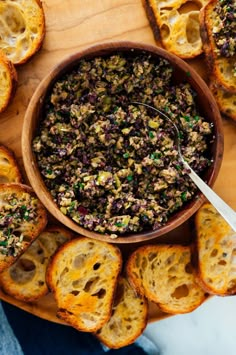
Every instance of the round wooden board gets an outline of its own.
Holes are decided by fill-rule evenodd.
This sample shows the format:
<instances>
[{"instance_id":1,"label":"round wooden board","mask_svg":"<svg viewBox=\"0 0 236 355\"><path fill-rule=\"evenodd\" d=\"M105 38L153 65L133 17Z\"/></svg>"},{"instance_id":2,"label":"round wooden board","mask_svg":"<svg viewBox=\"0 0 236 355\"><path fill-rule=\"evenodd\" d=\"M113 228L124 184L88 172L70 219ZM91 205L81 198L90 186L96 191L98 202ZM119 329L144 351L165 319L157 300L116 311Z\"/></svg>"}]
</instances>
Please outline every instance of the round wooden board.
<instances>
[{"instance_id":1,"label":"round wooden board","mask_svg":"<svg viewBox=\"0 0 236 355\"><path fill-rule=\"evenodd\" d=\"M25 183L27 179L22 162L21 145L21 132L26 108L35 89L45 75L60 61L70 55L87 47L100 43L126 40L156 45L141 0L105 0L101 1L87 0L72 0L68 1L60 0L44 0L43 4L46 20L46 36L41 50L26 64L17 68L19 80L17 91L14 99L6 111L0 115L0 142L14 151L24 174ZM234 157L236 150L236 127L233 122L224 120L225 149L223 163L219 175L215 184L214 189L232 208L236 208L236 190L234 186L234 175L236 171L236 161ZM28 304L16 300L6 295L0 289L0 298L39 317L55 322L62 323L56 316L56 306L50 294L36 302ZM189 242L191 238L191 231L187 222L176 230L160 238L157 242ZM188 61L207 82L206 64L203 56L194 60ZM156 305L150 304L149 317L150 322L167 317Z\"/></svg>"}]
</instances>

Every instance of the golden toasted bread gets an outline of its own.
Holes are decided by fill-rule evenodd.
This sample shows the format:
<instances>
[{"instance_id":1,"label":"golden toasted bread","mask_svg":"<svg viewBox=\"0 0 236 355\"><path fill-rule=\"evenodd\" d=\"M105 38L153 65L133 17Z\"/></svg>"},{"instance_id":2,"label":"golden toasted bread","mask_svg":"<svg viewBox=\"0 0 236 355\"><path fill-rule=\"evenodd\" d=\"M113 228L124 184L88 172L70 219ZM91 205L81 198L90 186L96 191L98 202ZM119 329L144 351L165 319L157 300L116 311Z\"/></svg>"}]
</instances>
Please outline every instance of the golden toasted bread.
<instances>
[{"instance_id":1,"label":"golden toasted bread","mask_svg":"<svg viewBox=\"0 0 236 355\"><path fill-rule=\"evenodd\" d=\"M197 235L196 240L197 271L198 282L208 293L219 295L225 295L236 294L236 234L222 217L210 203L206 203L197 212L195 221L196 223L196 231Z\"/></svg>"},{"instance_id":2,"label":"golden toasted bread","mask_svg":"<svg viewBox=\"0 0 236 355\"><path fill-rule=\"evenodd\" d=\"M141 335L145 328L147 323L148 307L147 300L143 297L138 295L126 278L120 277L118 281L115 297L112 308L112 315L108 322L95 334L100 341L109 348L117 349L128 345L132 343Z\"/></svg>"},{"instance_id":3,"label":"golden toasted bread","mask_svg":"<svg viewBox=\"0 0 236 355\"><path fill-rule=\"evenodd\" d=\"M72 233L64 228L57 226L51 226L46 228L13 265L3 271L0 275L0 284L5 292L15 298L27 302L31 302L37 300L48 292L48 288L46 284L46 270L51 257L60 246L72 238Z\"/></svg>"},{"instance_id":4,"label":"golden toasted bread","mask_svg":"<svg viewBox=\"0 0 236 355\"><path fill-rule=\"evenodd\" d=\"M235 1L230 1L224 0L220 1L216 0L211 0L200 10L200 29L203 46L210 73L214 78L217 84L222 86L227 90L233 93L236 93L236 53L235 39L236 23L235 19L236 5Z\"/></svg>"},{"instance_id":5,"label":"golden toasted bread","mask_svg":"<svg viewBox=\"0 0 236 355\"><path fill-rule=\"evenodd\" d=\"M2 145L0 145L0 184L3 183L10 183L14 182L18 183L22 182L22 176L14 155L12 151L8 148Z\"/></svg>"},{"instance_id":6,"label":"golden toasted bread","mask_svg":"<svg viewBox=\"0 0 236 355\"><path fill-rule=\"evenodd\" d=\"M9 184L0 184L0 271L10 266L27 248L46 226L47 220L47 214L45 208L37 198L30 187L22 184L11 183Z\"/></svg>"},{"instance_id":7,"label":"golden toasted bread","mask_svg":"<svg viewBox=\"0 0 236 355\"><path fill-rule=\"evenodd\" d=\"M54 225L55 226L51 226L47 227L40 235L39 238L41 243L46 249L50 256L51 257L61 245L62 245L73 238L73 236L74 236L72 232L62 227Z\"/></svg>"},{"instance_id":8,"label":"golden toasted bread","mask_svg":"<svg viewBox=\"0 0 236 355\"><path fill-rule=\"evenodd\" d=\"M47 276L47 282L50 288L53 293L59 309L57 314L62 319L80 331L95 332L103 326L107 322L111 315L112 305L116 285L122 262L120 250L115 246L101 241L84 238L76 238L63 245L56 253L53 257L48 269Z\"/></svg>"},{"instance_id":9,"label":"golden toasted bread","mask_svg":"<svg viewBox=\"0 0 236 355\"><path fill-rule=\"evenodd\" d=\"M160 41L165 49L182 58L193 58L202 53L202 41L200 35L199 12L202 7L206 2L206 0L196 0L192 1L184 0L168 0L164 1L152 0L142 0L145 9L156 41Z\"/></svg>"},{"instance_id":10,"label":"golden toasted bread","mask_svg":"<svg viewBox=\"0 0 236 355\"><path fill-rule=\"evenodd\" d=\"M27 302L31 302L37 300L48 292L48 288L45 280L46 268L48 264L49 258L47 251L40 242L38 237L29 247L23 255L11 266L3 271L0 275L0 284L5 293L6 293L17 299Z\"/></svg>"},{"instance_id":11,"label":"golden toasted bread","mask_svg":"<svg viewBox=\"0 0 236 355\"><path fill-rule=\"evenodd\" d=\"M13 97L14 96L17 85L17 73L14 66L11 61L7 59L3 52L0 51L0 113L4 111L7 107ZM1 33L0 31L0 35L1 37Z\"/></svg>"},{"instance_id":12,"label":"golden toasted bread","mask_svg":"<svg viewBox=\"0 0 236 355\"><path fill-rule=\"evenodd\" d=\"M191 258L190 247L178 245L151 245L141 247L131 254L127 263L127 272L128 278L138 292L157 304L165 312L175 314L187 313L192 311L200 305L207 297L205 293L195 281L191 264Z\"/></svg>"},{"instance_id":13,"label":"golden toasted bread","mask_svg":"<svg viewBox=\"0 0 236 355\"><path fill-rule=\"evenodd\" d=\"M213 79L209 85L209 87L214 96L219 108L220 112L225 116L235 121L236 121L236 94L229 91L224 88L216 83Z\"/></svg>"},{"instance_id":14,"label":"golden toasted bread","mask_svg":"<svg viewBox=\"0 0 236 355\"><path fill-rule=\"evenodd\" d=\"M41 47L45 32L45 22L42 4L40 0L5 0L0 2L0 49L4 52L8 59L12 61L16 65L25 63Z\"/></svg>"}]
</instances>

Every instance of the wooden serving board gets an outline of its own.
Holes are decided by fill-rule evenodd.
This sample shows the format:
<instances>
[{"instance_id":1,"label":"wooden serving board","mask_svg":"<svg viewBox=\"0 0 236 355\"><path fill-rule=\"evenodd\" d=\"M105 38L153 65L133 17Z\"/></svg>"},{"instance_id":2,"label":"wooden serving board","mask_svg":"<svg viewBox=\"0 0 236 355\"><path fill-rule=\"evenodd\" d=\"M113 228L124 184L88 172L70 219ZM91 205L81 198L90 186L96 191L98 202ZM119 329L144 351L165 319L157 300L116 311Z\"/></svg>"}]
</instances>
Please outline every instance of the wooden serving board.
<instances>
[{"instance_id":1,"label":"wooden serving board","mask_svg":"<svg viewBox=\"0 0 236 355\"><path fill-rule=\"evenodd\" d=\"M27 106L35 89L45 75L57 64L71 54L93 45L100 43L126 40L156 45L141 0L102 0L98 1L92 0L44 0L43 4L46 20L46 36L41 50L26 64L17 68L19 80L17 91L14 99L6 111L0 115L0 143L4 144L14 151L24 174L25 182L27 181L22 162L21 147L21 133L24 116ZM232 208L236 209L236 192L234 178L236 171L236 127L233 122L223 120L225 140L225 151L221 171L215 184L214 189ZM0 289L0 298L20 308L45 319L55 322L61 322L56 317L56 306L50 294L36 302L28 304L16 300L6 295ZM162 237L157 241L174 242L191 241L191 233L187 223L167 235ZM201 76L207 81L206 66L203 55L197 59L189 61L190 65L194 67ZM149 315L149 322L168 317L156 305L150 304Z\"/></svg>"}]
</instances>

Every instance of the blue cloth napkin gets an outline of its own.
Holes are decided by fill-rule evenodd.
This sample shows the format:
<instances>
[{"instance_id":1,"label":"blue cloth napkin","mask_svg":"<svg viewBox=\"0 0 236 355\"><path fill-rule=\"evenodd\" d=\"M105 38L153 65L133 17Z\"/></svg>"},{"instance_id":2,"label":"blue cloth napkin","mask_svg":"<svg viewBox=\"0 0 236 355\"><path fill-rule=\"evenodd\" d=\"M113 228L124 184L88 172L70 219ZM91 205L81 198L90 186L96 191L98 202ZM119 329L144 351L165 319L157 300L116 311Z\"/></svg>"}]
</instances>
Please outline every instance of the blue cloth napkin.
<instances>
[{"instance_id":1,"label":"blue cloth napkin","mask_svg":"<svg viewBox=\"0 0 236 355\"><path fill-rule=\"evenodd\" d=\"M34 316L2 301L2 308L0 308L0 355L87 355L94 354L98 355L107 354L127 355L132 353L136 355L156 355L159 353L155 345L148 340L141 337L137 343L117 350L104 349L100 342L91 334L87 333L79 332L71 327L53 323ZM143 348L143 343L148 350L146 352ZM5 315L2 309L4 309Z\"/></svg>"}]
</instances>

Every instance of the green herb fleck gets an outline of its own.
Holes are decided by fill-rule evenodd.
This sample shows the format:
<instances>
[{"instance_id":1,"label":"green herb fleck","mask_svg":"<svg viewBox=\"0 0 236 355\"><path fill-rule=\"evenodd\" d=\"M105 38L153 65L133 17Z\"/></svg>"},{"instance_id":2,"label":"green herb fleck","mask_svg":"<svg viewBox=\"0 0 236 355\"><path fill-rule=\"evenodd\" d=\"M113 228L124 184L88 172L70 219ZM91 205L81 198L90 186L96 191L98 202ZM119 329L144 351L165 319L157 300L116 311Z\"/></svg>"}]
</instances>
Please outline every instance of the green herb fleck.
<instances>
[{"instance_id":1,"label":"green herb fleck","mask_svg":"<svg viewBox=\"0 0 236 355\"><path fill-rule=\"evenodd\" d=\"M114 224L116 225L114 226L121 227L127 226L125 224L121 222L118 222Z\"/></svg>"},{"instance_id":2,"label":"green herb fleck","mask_svg":"<svg viewBox=\"0 0 236 355\"><path fill-rule=\"evenodd\" d=\"M127 179L129 182L133 180L133 176L132 175L128 175L127 178Z\"/></svg>"},{"instance_id":3,"label":"green herb fleck","mask_svg":"<svg viewBox=\"0 0 236 355\"><path fill-rule=\"evenodd\" d=\"M191 73L188 71L187 70L186 75L189 77L191 77Z\"/></svg>"},{"instance_id":4,"label":"green herb fleck","mask_svg":"<svg viewBox=\"0 0 236 355\"><path fill-rule=\"evenodd\" d=\"M154 133L151 131L149 131L149 136L152 140L154 137Z\"/></svg>"},{"instance_id":5,"label":"green herb fleck","mask_svg":"<svg viewBox=\"0 0 236 355\"><path fill-rule=\"evenodd\" d=\"M129 158L129 153L127 152L123 154L123 156L125 159Z\"/></svg>"},{"instance_id":6,"label":"green herb fleck","mask_svg":"<svg viewBox=\"0 0 236 355\"><path fill-rule=\"evenodd\" d=\"M155 160L160 159L161 155L161 153L159 153L155 152L151 154L150 157L151 159Z\"/></svg>"},{"instance_id":7,"label":"green herb fleck","mask_svg":"<svg viewBox=\"0 0 236 355\"><path fill-rule=\"evenodd\" d=\"M181 170L181 166L180 165L176 165L176 169L179 170Z\"/></svg>"},{"instance_id":8,"label":"green herb fleck","mask_svg":"<svg viewBox=\"0 0 236 355\"><path fill-rule=\"evenodd\" d=\"M187 199L187 192L186 191L182 193L181 196L182 201L186 201Z\"/></svg>"}]
</instances>

